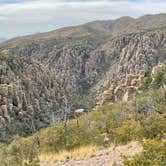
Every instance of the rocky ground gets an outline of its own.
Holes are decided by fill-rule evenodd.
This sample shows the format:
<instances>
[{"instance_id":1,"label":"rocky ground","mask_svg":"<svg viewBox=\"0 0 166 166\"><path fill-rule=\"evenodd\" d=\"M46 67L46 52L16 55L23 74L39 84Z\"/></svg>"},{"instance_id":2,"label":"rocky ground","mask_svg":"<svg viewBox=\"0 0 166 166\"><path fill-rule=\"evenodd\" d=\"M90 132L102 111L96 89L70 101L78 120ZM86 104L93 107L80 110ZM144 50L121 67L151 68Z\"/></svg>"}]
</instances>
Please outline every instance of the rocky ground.
<instances>
[{"instance_id":1,"label":"rocky ground","mask_svg":"<svg viewBox=\"0 0 166 166\"><path fill-rule=\"evenodd\" d=\"M51 162L41 163L41 166L122 166L123 164L123 156L129 157L129 158L142 151L142 146L137 142L133 142L127 145L123 145L115 147L111 150L109 149L99 151L97 155L93 157L88 159L76 161L77 160L67 160L63 162L57 163Z\"/></svg>"}]
</instances>

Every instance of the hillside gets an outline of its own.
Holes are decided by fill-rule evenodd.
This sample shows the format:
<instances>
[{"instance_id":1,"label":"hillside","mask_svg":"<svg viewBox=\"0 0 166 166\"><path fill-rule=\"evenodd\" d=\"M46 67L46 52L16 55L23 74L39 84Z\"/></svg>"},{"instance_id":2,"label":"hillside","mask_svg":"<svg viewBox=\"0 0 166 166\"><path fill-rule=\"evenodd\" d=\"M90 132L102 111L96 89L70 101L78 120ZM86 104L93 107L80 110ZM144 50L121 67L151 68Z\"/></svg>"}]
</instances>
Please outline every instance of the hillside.
<instances>
[{"instance_id":1,"label":"hillside","mask_svg":"<svg viewBox=\"0 0 166 166\"><path fill-rule=\"evenodd\" d=\"M18 37L20 38L13 39L2 45L8 46L7 45L10 47L12 44L17 43L21 44L24 43L35 41L39 41L57 39L75 38L80 37L89 36L95 36L98 34L102 34L102 35L106 34L105 36L109 35L114 36L121 34L124 34L136 32L143 32L156 29L157 28L161 27L165 27L166 18L165 14L160 14L156 15L146 15L142 17L136 19L129 17L122 17L116 20L96 21L92 22L82 25L74 27L67 27L63 28L53 31L45 33L40 33L40 34L23 37Z\"/></svg>"},{"instance_id":2,"label":"hillside","mask_svg":"<svg viewBox=\"0 0 166 166\"><path fill-rule=\"evenodd\" d=\"M166 62L166 14L160 14L158 15L148 15L135 19L128 17L123 17L117 20L97 21L79 26L75 27L70 27L64 28L50 32L34 35L16 38L1 44L0 45L0 90L0 104L1 136L0 134L1 141L7 142L11 140L13 135L18 134L22 136L30 135L43 128L64 121L66 124L69 119L74 117L73 113L75 109L84 108L90 110L94 107L101 106L105 101L116 102L120 100L128 101L131 96L138 88L145 76L149 74L154 66Z\"/></svg>"},{"instance_id":3,"label":"hillside","mask_svg":"<svg viewBox=\"0 0 166 166\"><path fill-rule=\"evenodd\" d=\"M108 101L98 108L94 108L92 112L87 113L69 121L66 126L64 122L63 122L41 130L32 136L25 138L15 136L11 144L8 145L4 144L0 144L0 166L35 166L76 165L87 165L98 166L102 165L133 166L149 166L154 165L165 166L166 158L166 150L165 152L166 142L165 136L166 132L166 109L166 91L165 87L166 81L166 65L161 65L162 64L155 66L150 74L144 78L142 83L135 94L135 97L126 102L119 101L112 103Z\"/></svg>"}]
</instances>

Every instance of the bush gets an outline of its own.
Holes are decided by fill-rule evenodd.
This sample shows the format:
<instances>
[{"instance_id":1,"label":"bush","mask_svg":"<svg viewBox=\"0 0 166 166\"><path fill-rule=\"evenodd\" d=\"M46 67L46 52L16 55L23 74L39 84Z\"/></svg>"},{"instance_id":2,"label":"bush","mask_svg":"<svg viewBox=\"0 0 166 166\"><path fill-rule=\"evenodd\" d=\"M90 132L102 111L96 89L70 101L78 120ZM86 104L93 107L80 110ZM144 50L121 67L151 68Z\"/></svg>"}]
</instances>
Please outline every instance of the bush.
<instances>
[{"instance_id":1,"label":"bush","mask_svg":"<svg viewBox=\"0 0 166 166\"><path fill-rule=\"evenodd\" d=\"M133 120L126 120L128 121L124 121L121 127L117 128L116 131L116 135L117 133L116 137L117 141L121 143L126 143L132 140L135 140L139 138L141 134L141 128L142 130L140 123Z\"/></svg>"},{"instance_id":2,"label":"bush","mask_svg":"<svg viewBox=\"0 0 166 166\"><path fill-rule=\"evenodd\" d=\"M144 79L140 88L142 90L146 90L150 87L152 80L151 76L146 76L148 77L144 77L146 78Z\"/></svg>"},{"instance_id":3,"label":"bush","mask_svg":"<svg viewBox=\"0 0 166 166\"><path fill-rule=\"evenodd\" d=\"M0 156L0 166L39 166L38 159L38 151L36 145L30 141L21 139L19 136L16 136L12 143L9 146L1 145Z\"/></svg>"},{"instance_id":4,"label":"bush","mask_svg":"<svg viewBox=\"0 0 166 166\"><path fill-rule=\"evenodd\" d=\"M135 155L133 159L129 160L130 159L125 159L124 161L124 165L127 166L165 166L166 164L166 141L161 142L160 140L147 140L147 141L143 143L143 149L142 153Z\"/></svg>"},{"instance_id":5,"label":"bush","mask_svg":"<svg viewBox=\"0 0 166 166\"><path fill-rule=\"evenodd\" d=\"M164 81L165 83L165 72L160 72L154 79L152 82L152 87L155 88L159 88L161 86Z\"/></svg>"},{"instance_id":6,"label":"bush","mask_svg":"<svg viewBox=\"0 0 166 166\"><path fill-rule=\"evenodd\" d=\"M154 115L153 115L147 118L144 121L142 125L143 126L142 131L142 135L144 138L153 139L157 137L158 137L162 138L166 132L166 120L164 116L159 116L156 114Z\"/></svg>"}]
</instances>

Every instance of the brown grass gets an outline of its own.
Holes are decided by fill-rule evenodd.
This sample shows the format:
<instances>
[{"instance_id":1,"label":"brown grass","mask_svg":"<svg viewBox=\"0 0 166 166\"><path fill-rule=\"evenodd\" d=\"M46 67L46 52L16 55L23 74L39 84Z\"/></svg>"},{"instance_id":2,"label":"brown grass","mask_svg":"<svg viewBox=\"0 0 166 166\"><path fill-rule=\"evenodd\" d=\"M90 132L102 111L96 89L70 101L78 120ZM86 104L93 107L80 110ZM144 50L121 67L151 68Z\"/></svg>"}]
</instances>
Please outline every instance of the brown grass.
<instances>
[{"instance_id":1,"label":"brown grass","mask_svg":"<svg viewBox=\"0 0 166 166\"><path fill-rule=\"evenodd\" d=\"M136 154L141 152L142 151L142 147L139 141L133 141L125 145L118 145L112 144L108 147L107 148L101 147L91 146L81 147L70 152L68 151L62 151L58 153L52 153L44 154L40 155L41 165L42 166L52 166L56 165L55 162L57 162L59 166L67 165L71 166L75 166L80 165L80 166L89 165L103 165L103 164L111 166L117 165L122 166L123 164L123 157L126 156L127 158L131 158L132 157ZM65 160L68 159L70 160ZM82 161L77 161L80 160ZM97 160L97 164L96 162Z\"/></svg>"},{"instance_id":2,"label":"brown grass","mask_svg":"<svg viewBox=\"0 0 166 166\"><path fill-rule=\"evenodd\" d=\"M39 158L40 158L41 163L42 162L54 162L65 161L67 159L79 160L84 159L90 158L96 155L99 150L99 148L95 146L94 146L90 145L92 146L87 146L78 148L71 151L67 151L65 150L61 151L58 153L42 153Z\"/></svg>"}]
</instances>

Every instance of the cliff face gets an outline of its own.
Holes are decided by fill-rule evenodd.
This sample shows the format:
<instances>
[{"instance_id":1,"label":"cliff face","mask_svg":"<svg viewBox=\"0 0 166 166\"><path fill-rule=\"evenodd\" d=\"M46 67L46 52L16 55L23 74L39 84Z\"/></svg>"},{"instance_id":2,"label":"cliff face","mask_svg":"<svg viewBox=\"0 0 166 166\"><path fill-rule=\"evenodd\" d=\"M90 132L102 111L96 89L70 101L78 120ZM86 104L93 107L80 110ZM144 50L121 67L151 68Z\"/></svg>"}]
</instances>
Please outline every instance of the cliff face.
<instances>
[{"instance_id":1,"label":"cliff face","mask_svg":"<svg viewBox=\"0 0 166 166\"><path fill-rule=\"evenodd\" d=\"M12 135L17 133L25 135L63 119L65 115L64 110L70 111L81 106L78 96L88 95L89 93L95 96L91 104L95 104L98 100L101 101L101 96L105 95L113 101L121 99L127 100L130 95L140 83L144 76L155 66L160 62L165 63L166 59L166 16L164 15L145 16L138 19L134 19L126 17L113 21L105 21L89 23L78 27L67 28L39 35L19 38L7 42L0 45L1 58L0 65L0 119L2 123L0 127L3 131L0 137L3 139L8 135ZM74 97L78 98L75 101Z\"/></svg>"},{"instance_id":2,"label":"cliff face","mask_svg":"<svg viewBox=\"0 0 166 166\"><path fill-rule=\"evenodd\" d=\"M23 135L30 134L40 128L45 127L51 123L52 121L53 112L57 105L58 99L57 95L59 91L57 82L54 73L49 70L48 68L37 62L30 59L24 58L20 58L13 56L1 55L0 58L0 119L0 127L2 131L0 135L1 139L5 140L10 136L17 133Z\"/></svg>"},{"instance_id":3,"label":"cliff face","mask_svg":"<svg viewBox=\"0 0 166 166\"><path fill-rule=\"evenodd\" d=\"M159 63L166 63L166 32L160 31L154 31L136 34L123 35L115 38L105 44L101 46L101 49L105 51L105 57L107 58L106 63L109 67L108 69L102 77L92 89L92 93L98 94L98 99L99 103L100 103L103 93L105 91L107 97L109 92L107 90L111 91L116 88L117 95L110 97L114 99L111 101L114 101L123 98L122 94L129 93L135 91L135 86L138 87L146 74L148 74L152 69L155 66ZM127 89L124 88L127 87Z\"/></svg>"}]
</instances>

